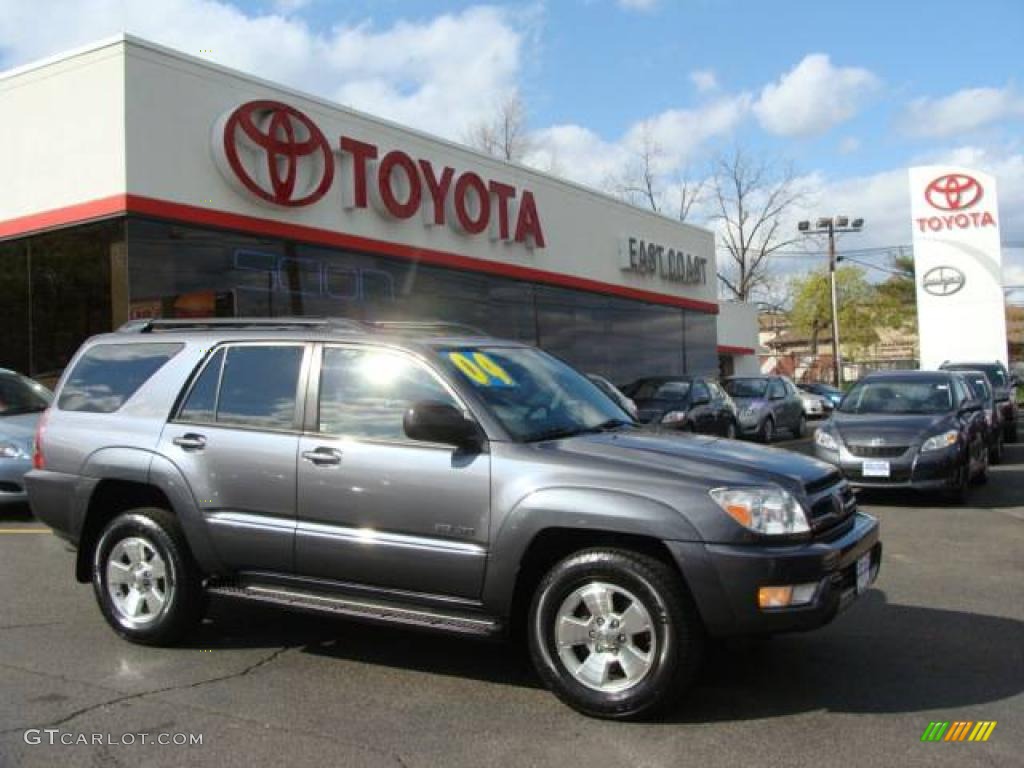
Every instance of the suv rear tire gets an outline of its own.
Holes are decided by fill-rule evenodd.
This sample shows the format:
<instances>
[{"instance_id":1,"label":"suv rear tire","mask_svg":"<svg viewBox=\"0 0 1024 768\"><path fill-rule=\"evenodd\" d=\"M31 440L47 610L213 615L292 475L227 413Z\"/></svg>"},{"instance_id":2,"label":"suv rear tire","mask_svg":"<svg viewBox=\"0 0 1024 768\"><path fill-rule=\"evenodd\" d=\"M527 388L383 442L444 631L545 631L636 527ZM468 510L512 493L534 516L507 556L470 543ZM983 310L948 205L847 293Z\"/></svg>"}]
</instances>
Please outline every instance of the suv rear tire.
<instances>
[{"instance_id":1,"label":"suv rear tire","mask_svg":"<svg viewBox=\"0 0 1024 768\"><path fill-rule=\"evenodd\" d=\"M176 517L168 511L158 508L137 508L121 514L108 523L100 536L93 553L92 581L97 600L105 619L119 635L133 642L152 645L173 644L199 623L203 612L203 588L199 571L194 562Z\"/></svg>"},{"instance_id":2,"label":"suv rear tire","mask_svg":"<svg viewBox=\"0 0 1024 768\"><path fill-rule=\"evenodd\" d=\"M628 550L592 549L578 552L556 564L541 581L532 599L528 625L530 655L541 679L562 701L585 715L613 719L632 719L653 714L668 705L689 683L699 663L703 646L704 630L698 614L676 571L660 560Z\"/></svg>"}]
</instances>

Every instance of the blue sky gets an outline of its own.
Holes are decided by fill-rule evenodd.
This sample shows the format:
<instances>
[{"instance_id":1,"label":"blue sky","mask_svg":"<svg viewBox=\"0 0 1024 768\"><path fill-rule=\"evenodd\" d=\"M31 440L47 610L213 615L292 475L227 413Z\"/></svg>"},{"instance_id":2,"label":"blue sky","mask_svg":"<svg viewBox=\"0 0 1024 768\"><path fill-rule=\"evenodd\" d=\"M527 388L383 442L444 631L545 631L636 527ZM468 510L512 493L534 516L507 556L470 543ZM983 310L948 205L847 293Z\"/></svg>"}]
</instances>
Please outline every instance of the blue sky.
<instances>
[{"instance_id":1,"label":"blue sky","mask_svg":"<svg viewBox=\"0 0 1024 768\"><path fill-rule=\"evenodd\" d=\"M610 192L635 163L641 136L650 136L657 147L666 208L671 208L674 179L705 175L709 160L721 149L740 145L757 155L791 162L811 193L808 214L832 212L864 215L870 224L855 247L880 247L910 243L906 166L928 162L960 162L998 176L1004 242L1024 244L1024 3L1020 0L810 2L806 0L531 0L513 3L435 2L431 0L54 0L42 4L0 0L0 68L16 65L124 30L191 53L208 48L217 61L458 141L509 93L519 92L528 110L532 145L525 162ZM1007 284L1024 284L1024 249L1005 251Z\"/></svg>"}]
</instances>

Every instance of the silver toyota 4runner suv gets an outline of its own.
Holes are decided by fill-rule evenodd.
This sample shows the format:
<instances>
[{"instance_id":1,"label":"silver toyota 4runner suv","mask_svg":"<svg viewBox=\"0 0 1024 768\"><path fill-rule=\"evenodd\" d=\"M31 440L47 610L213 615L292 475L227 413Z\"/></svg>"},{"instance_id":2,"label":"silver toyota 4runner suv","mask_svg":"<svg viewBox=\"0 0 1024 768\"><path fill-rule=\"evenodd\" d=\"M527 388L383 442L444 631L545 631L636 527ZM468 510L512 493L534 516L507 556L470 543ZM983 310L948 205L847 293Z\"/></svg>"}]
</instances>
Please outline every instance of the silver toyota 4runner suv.
<instances>
[{"instance_id":1,"label":"silver toyota 4runner suv","mask_svg":"<svg viewBox=\"0 0 1024 768\"><path fill-rule=\"evenodd\" d=\"M92 582L103 615L118 634L136 643L172 644L201 619L207 594L467 635L500 636L521 628L542 681L565 702L588 715L619 718L649 715L686 687L708 638L809 629L825 624L869 586L879 569L881 550L876 519L858 511L848 484L832 466L802 456L725 439L644 430L582 374L535 347L481 336L440 336L416 327L375 328L350 321L276 318L263 320L132 321L117 332L88 339L71 362L38 429L27 488L34 513L77 548L76 579Z\"/></svg>"}]
</instances>

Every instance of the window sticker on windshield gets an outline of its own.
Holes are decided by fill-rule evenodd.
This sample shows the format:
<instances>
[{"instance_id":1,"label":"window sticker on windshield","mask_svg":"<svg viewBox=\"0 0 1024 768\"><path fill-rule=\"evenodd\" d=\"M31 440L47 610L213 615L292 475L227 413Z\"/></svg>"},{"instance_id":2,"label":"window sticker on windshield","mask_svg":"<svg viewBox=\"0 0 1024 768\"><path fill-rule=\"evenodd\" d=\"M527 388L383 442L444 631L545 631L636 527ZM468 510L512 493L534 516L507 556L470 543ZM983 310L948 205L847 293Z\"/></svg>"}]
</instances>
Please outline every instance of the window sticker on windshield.
<instances>
[{"instance_id":1,"label":"window sticker on windshield","mask_svg":"<svg viewBox=\"0 0 1024 768\"><path fill-rule=\"evenodd\" d=\"M483 352L470 350L449 351L444 354L470 381L478 386L499 388L516 386L515 380L499 365L490 357Z\"/></svg>"}]
</instances>

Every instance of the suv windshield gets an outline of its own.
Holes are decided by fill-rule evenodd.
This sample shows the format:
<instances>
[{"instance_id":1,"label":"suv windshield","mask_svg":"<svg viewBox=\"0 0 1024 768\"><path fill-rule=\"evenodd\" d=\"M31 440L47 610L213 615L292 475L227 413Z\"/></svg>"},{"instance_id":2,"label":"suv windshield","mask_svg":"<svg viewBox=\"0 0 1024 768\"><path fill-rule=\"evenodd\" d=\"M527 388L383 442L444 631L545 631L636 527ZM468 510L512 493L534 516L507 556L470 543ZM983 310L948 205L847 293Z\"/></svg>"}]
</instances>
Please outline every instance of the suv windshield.
<instances>
[{"instance_id":1,"label":"suv windshield","mask_svg":"<svg viewBox=\"0 0 1024 768\"><path fill-rule=\"evenodd\" d=\"M1005 373L1001 366L988 364L964 364L960 365L947 365L943 367L945 370L964 371L970 370L975 371L980 371L984 373L993 387L998 388L1008 387L1009 383Z\"/></svg>"},{"instance_id":2,"label":"suv windshield","mask_svg":"<svg viewBox=\"0 0 1024 768\"><path fill-rule=\"evenodd\" d=\"M766 393L768 385L768 379L730 379L723 384L726 391L730 396L742 398L764 397Z\"/></svg>"},{"instance_id":3,"label":"suv windshield","mask_svg":"<svg viewBox=\"0 0 1024 768\"><path fill-rule=\"evenodd\" d=\"M29 379L14 373L0 373L0 417L44 411L47 407L53 397L46 388Z\"/></svg>"},{"instance_id":4,"label":"suv windshield","mask_svg":"<svg viewBox=\"0 0 1024 768\"><path fill-rule=\"evenodd\" d=\"M946 379L912 380L897 380L870 381L859 383L853 387L840 406L839 411L843 413L858 414L935 414L947 412L952 409L952 389L950 381Z\"/></svg>"},{"instance_id":5,"label":"suv windshield","mask_svg":"<svg viewBox=\"0 0 1024 768\"><path fill-rule=\"evenodd\" d=\"M584 376L552 356L533 348L497 347L448 347L439 351L441 361L449 372L466 383L476 391L492 413L517 440L527 442L606 430L634 423L629 416Z\"/></svg>"}]
</instances>

